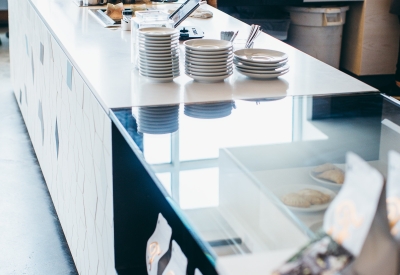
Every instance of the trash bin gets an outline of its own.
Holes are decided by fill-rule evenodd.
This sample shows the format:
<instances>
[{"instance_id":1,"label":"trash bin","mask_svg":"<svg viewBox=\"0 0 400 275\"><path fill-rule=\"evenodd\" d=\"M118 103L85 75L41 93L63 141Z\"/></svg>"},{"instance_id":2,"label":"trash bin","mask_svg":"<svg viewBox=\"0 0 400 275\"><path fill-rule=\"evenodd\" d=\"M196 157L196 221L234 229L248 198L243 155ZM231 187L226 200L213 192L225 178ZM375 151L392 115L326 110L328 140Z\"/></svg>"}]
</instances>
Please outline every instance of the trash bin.
<instances>
[{"instance_id":1,"label":"trash bin","mask_svg":"<svg viewBox=\"0 0 400 275\"><path fill-rule=\"evenodd\" d=\"M346 12L350 6L334 7L330 7L287 7L287 11L290 13L291 23L288 34L288 43L298 49L334 67L339 69L341 47L343 26L345 23Z\"/></svg>"}]
</instances>

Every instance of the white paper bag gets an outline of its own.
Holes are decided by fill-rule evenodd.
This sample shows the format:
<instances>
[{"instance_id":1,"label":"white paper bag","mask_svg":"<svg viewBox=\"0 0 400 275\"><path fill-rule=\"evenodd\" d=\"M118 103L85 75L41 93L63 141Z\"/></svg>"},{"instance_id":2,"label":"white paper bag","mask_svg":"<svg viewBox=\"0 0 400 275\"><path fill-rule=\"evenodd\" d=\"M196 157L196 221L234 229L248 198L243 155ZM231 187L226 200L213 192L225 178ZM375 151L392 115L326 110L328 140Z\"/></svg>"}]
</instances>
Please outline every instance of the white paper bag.
<instances>
[{"instance_id":1,"label":"white paper bag","mask_svg":"<svg viewBox=\"0 0 400 275\"><path fill-rule=\"evenodd\" d=\"M147 271L148 275L158 275L158 263L161 257L166 254L169 248L172 234L172 230L165 218L160 213L158 217L157 224L154 232L147 242L146 255L146 259Z\"/></svg>"},{"instance_id":2,"label":"white paper bag","mask_svg":"<svg viewBox=\"0 0 400 275\"><path fill-rule=\"evenodd\" d=\"M171 257L170 261L162 274L163 275L186 275L187 265L188 262L186 257L182 251L179 245L173 240L172 243L172 248Z\"/></svg>"},{"instance_id":3,"label":"white paper bag","mask_svg":"<svg viewBox=\"0 0 400 275\"><path fill-rule=\"evenodd\" d=\"M390 151L388 155L389 156L388 175L386 188L387 192L387 196L386 200L387 204L388 217L391 230L391 233L394 237L396 241L400 244L400 154L394 151Z\"/></svg>"},{"instance_id":4,"label":"white paper bag","mask_svg":"<svg viewBox=\"0 0 400 275\"><path fill-rule=\"evenodd\" d=\"M331 236L336 242L344 247L356 257L359 255L370 228L376 212L380 196L383 186L383 176L375 169L370 166L362 159L353 153L347 153L346 177L342 188L327 210L324 217L324 223L323 227L325 232Z\"/></svg>"}]
</instances>

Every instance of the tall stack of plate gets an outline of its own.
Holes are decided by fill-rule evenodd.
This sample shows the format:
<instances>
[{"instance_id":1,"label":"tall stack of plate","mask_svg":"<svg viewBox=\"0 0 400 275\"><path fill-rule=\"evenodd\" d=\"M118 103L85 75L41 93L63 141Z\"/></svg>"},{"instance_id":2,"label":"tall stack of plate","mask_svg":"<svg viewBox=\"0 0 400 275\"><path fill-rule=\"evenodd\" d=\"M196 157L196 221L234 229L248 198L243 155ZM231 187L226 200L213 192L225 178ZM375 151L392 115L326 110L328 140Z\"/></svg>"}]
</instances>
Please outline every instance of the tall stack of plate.
<instances>
[{"instance_id":1,"label":"tall stack of plate","mask_svg":"<svg viewBox=\"0 0 400 275\"><path fill-rule=\"evenodd\" d=\"M197 81L202 82L220 82L232 75L233 68L232 67L233 58L232 47L232 43L228 41L209 39L192 39L184 42L185 48L185 74Z\"/></svg>"},{"instance_id":2,"label":"tall stack of plate","mask_svg":"<svg viewBox=\"0 0 400 275\"><path fill-rule=\"evenodd\" d=\"M236 69L238 72L251 78L260 79L269 79L276 78L287 73L289 70L288 59L288 55L282 52L272 50L264 49L242 49L234 52L234 62Z\"/></svg>"},{"instance_id":3,"label":"tall stack of plate","mask_svg":"<svg viewBox=\"0 0 400 275\"><path fill-rule=\"evenodd\" d=\"M172 28L154 27L152 28L147 28L139 29L138 34L138 41L139 71L140 75L144 76L155 82L169 82L180 75L179 66L179 34L178 30Z\"/></svg>"},{"instance_id":4,"label":"tall stack of plate","mask_svg":"<svg viewBox=\"0 0 400 275\"><path fill-rule=\"evenodd\" d=\"M172 133L178 130L179 126L179 105L172 105L170 106L144 107L139 107L138 112L138 118L137 122L138 126L138 131L143 133L152 134L165 134Z\"/></svg>"}]
</instances>

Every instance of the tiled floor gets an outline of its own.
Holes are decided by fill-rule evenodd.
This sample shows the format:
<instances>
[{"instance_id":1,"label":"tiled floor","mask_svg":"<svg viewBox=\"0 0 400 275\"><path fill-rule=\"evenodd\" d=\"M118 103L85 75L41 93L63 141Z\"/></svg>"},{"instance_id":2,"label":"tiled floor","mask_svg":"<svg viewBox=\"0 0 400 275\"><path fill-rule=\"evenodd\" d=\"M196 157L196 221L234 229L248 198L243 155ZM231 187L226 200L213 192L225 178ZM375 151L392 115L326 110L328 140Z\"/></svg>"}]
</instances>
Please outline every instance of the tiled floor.
<instances>
[{"instance_id":1,"label":"tiled floor","mask_svg":"<svg viewBox=\"0 0 400 275\"><path fill-rule=\"evenodd\" d=\"M6 29L0 27L0 38L3 42L0 48L0 252L0 274L29 274L48 275L78 274L73 261L56 213L38 163L11 87L10 78L8 46L8 40L5 36Z\"/></svg>"}]
</instances>

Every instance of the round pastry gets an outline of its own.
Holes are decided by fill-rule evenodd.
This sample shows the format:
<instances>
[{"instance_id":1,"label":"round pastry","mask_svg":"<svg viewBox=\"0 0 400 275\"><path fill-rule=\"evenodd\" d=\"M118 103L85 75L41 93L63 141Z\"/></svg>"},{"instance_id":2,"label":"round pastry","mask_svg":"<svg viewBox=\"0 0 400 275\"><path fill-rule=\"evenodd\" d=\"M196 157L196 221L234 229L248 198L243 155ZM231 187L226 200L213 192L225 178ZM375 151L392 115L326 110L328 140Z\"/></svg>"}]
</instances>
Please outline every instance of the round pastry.
<instances>
[{"instance_id":1,"label":"round pastry","mask_svg":"<svg viewBox=\"0 0 400 275\"><path fill-rule=\"evenodd\" d=\"M330 196L323 193L319 191L311 189L303 189L299 191L298 190L298 194L309 202L314 205L319 204L324 204L330 201Z\"/></svg>"},{"instance_id":2,"label":"round pastry","mask_svg":"<svg viewBox=\"0 0 400 275\"><path fill-rule=\"evenodd\" d=\"M281 198L281 199L284 204L290 206L296 207L307 208L311 206L311 203L298 194L296 193L290 193L285 195Z\"/></svg>"},{"instance_id":3,"label":"round pastry","mask_svg":"<svg viewBox=\"0 0 400 275\"><path fill-rule=\"evenodd\" d=\"M320 173L330 170L340 169L334 165L330 163L326 163L322 165L320 165L318 166L313 169L312 172L316 173Z\"/></svg>"},{"instance_id":4,"label":"round pastry","mask_svg":"<svg viewBox=\"0 0 400 275\"><path fill-rule=\"evenodd\" d=\"M321 179L325 179L336 183L339 184L343 184L344 180L344 173L342 170L338 169L333 169L335 170L329 170L317 175L317 177Z\"/></svg>"}]
</instances>

